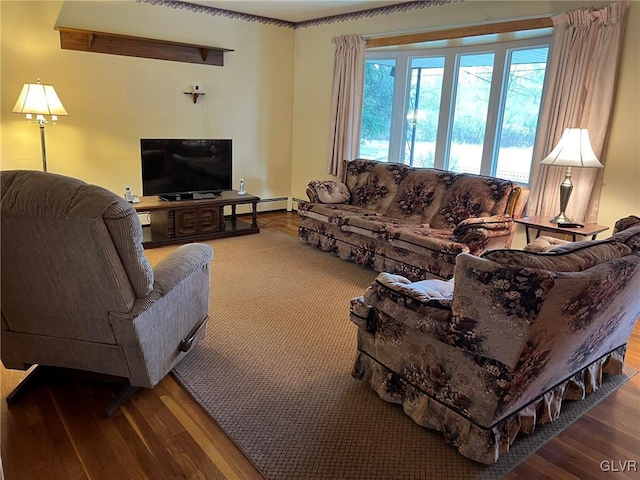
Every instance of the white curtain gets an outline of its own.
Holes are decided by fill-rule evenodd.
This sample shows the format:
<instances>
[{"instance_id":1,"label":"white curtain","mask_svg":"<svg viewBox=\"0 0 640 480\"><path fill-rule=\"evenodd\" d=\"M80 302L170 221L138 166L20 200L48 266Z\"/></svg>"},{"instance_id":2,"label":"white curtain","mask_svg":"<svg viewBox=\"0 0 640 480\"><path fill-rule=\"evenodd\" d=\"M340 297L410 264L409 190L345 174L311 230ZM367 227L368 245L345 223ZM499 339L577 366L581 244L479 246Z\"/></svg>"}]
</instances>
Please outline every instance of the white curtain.
<instances>
[{"instance_id":1,"label":"white curtain","mask_svg":"<svg viewBox=\"0 0 640 480\"><path fill-rule=\"evenodd\" d=\"M362 110L366 42L362 37L354 35L347 35L332 38L332 42L336 45L334 60L334 76L332 94L328 165L327 173L337 176L341 175L343 160L351 160L355 158L358 152Z\"/></svg>"},{"instance_id":2,"label":"white curtain","mask_svg":"<svg viewBox=\"0 0 640 480\"><path fill-rule=\"evenodd\" d=\"M553 16L554 34L548 66L550 76L542 110L531 184L532 188L526 215L546 215L553 216L559 212L559 185L563 179L566 168L541 165L540 161L552 150L559 140L566 127L587 128L594 151L601 163L606 166L605 155L618 75L619 61L625 23L630 1L616 2L601 9L591 9L583 8ZM567 215L577 221L596 222L597 218L604 169L586 168L575 168L572 177L574 188L567 210Z\"/></svg>"}]
</instances>

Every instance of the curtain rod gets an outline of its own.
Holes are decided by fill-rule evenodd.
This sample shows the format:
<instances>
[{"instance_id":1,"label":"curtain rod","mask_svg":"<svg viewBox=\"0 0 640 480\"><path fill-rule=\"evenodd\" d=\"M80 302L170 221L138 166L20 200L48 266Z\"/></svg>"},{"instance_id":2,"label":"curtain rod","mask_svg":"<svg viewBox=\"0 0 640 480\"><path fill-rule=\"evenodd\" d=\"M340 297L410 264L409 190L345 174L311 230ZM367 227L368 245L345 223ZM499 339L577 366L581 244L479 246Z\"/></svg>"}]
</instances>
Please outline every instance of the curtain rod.
<instances>
[{"instance_id":1,"label":"curtain rod","mask_svg":"<svg viewBox=\"0 0 640 480\"><path fill-rule=\"evenodd\" d=\"M553 26L553 22L551 17L541 17L535 18L469 26L450 29L408 34L386 37L372 38L366 39L366 48L372 48L403 45L417 43L440 40L444 40L492 34L508 33L535 29L548 28Z\"/></svg>"}]
</instances>

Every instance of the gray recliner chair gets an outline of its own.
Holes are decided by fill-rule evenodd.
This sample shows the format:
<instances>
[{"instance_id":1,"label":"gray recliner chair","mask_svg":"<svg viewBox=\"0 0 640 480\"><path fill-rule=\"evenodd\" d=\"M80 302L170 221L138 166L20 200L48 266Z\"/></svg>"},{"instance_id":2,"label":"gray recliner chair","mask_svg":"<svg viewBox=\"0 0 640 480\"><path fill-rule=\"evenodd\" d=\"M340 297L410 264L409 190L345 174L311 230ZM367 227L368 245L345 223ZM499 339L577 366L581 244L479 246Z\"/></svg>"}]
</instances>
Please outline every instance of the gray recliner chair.
<instances>
[{"instance_id":1,"label":"gray recliner chair","mask_svg":"<svg viewBox=\"0 0 640 480\"><path fill-rule=\"evenodd\" d=\"M204 334L208 316L210 264L213 253L211 247L201 244L184 245L173 252L152 269L143 252L141 226L135 211L126 201L110 191L69 177L34 171L4 171L0 173L1 250L1 358L6 368L26 370L32 365L62 368L121 378L124 384L122 391L104 413L110 417L139 387L152 388L182 359ZM11 403L20 389L20 385L6 399Z\"/></svg>"}]
</instances>

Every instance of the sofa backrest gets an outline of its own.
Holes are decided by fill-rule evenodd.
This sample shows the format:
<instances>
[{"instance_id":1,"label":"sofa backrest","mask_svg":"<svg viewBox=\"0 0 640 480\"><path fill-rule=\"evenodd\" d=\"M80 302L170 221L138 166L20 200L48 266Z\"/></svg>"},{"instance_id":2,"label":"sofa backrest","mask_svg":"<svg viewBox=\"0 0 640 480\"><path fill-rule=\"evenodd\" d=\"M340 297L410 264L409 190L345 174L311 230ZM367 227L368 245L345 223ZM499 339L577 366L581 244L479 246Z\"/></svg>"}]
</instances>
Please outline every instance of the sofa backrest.
<instances>
[{"instance_id":1,"label":"sofa backrest","mask_svg":"<svg viewBox=\"0 0 640 480\"><path fill-rule=\"evenodd\" d=\"M468 218L507 214L518 216L524 206L525 195L520 195L524 191L529 191L510 181L472 174L461 174L435 169L410 167L403 164L358 159L346 163L344 181L352 196L352 203L388 216L422 224L429 224L432 228L445 229L453 229L459 223Z\"/></svg>"},{"instance_id":2,"label":"sofa backrest","mask_svg":"<svg viewBox=\"0 0 640 480\"><path fill-rule=\"evenodd\" d=\"M625 344L640 314L640 253L631 253L629 248L615 241L594 242L592 248L596 253L586 251L589 247L562 254L558 264L591 265L588 269L570 268L568 272L540 268L559 254L515 251L511 259L504 253L494 260L462 254L456 259L454 296L452 307L454 317L467 328L460 335L463 348L501 363L514 375L511 384L504 387L510 390L503 406L504 414L516 410L558 383L615 349ZM569 254L577 256L572 263L567 260ZM542 256L546 262L539 263Z\"/></svg>"},{"instance_id":3,"label":"sofa backrest","mask_svg":"<svg viewBox=\"0 0 640 480\"><path fill-rule=\"evenodd\" d=\"M480 256L503 265L516 265L522 267L564 272L577 272L585 270L600 264L631 253L631 248L625 244L610 238L606 240L573 242L556 247L546 252L538 252L503 249L494 249L483 252Z\"/></svg>"},{"instance_id":4,"label":"sofa backrest","mask_svg":"<svg viewBox=\"0 0 640 480\"><path fill-rule=\"evenodd\" d=\"M451 179L442 185L445 190L445 194L439 209L430 221L431 227L449 229L454 228L459 223L467 218L486 217L508 213L507 208L515 186L511 181L469 174L451 174L446 177Z\"/></svg>"},{"instance_id":5,"label":"sofa backrest","mask_svg":"<svg viewBox=\"0 0 640 480\"><path fill-rule=\"evenodd\" d=\"M640 226L640 217L635 215L631 215L620 219L615 223L613 232L614 234L618 233L635 226Z\"/></svg>"},{"instance_id":6,"label":"sofa backrest","mask_svg":"<svg viewBox=\"0 0 640 480\"><path fill-rule=\"evenodd\" d=\"M1 301L3 328L11 331L105 343L115 342L108 316L110 311L129 312L136 298L149 294L153 287L153 272L144 255L141 243L142 231L136 212L126 201L110 191L69 177L34 171L2 171L0 175L2 294Z\"/></svg>"},{"instance_id":7,"label":"sofa backrest","mask_svg":"<svg viewBox=\"0 0 640 480\"><path fill-rule=\"evenodd\" d=\"M623 243L631 248L631 250L635 252L640 251L640 223L634 224L622 230L618 231L609 238L622 243Z\"/></svg>"},{"instance_id":8,"label":"sofa backrest","mask_svg":"<svg viewBox=\"0 0 640 480\"><path fill-rule=\"evenodd\" d=\"M348 162L344 171L344 181L351 194L351 204L369 209L381 214L385 214L389 208L397 193L399 186L404 179L413 169L403 164L372 161L360 159Z\"/></svg>"}]
</instances>

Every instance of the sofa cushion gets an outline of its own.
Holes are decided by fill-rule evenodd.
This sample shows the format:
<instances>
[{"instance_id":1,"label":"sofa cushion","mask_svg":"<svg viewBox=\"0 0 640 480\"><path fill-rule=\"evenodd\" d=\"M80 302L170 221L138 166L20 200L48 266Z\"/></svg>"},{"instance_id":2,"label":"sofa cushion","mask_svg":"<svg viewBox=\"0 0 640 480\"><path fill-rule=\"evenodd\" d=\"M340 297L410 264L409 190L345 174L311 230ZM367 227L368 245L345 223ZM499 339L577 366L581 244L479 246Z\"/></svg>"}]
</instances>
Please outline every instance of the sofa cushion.
<instances>
[{"instance_id":1,"label":"sofa cushion","mask_svg":"<svg viewBox=\"0 0 640 480\"><path fill-rule=\"evenodd\" d=\"M329 223L341 225L349 218L353 216L358 216L365 217L378 215L376 212L370 211L363 208L347 204L335 204L300 202L298 205L299 216L311 218Z\"/></svg>"},{"instance_id":2,"label":"sofa cushion","mask_svg":"<svg viewBox=\"0 0 640 480\"><path fill-rule=\"evenodd\" d=\"M541 253L525 251L500 249L486 251L480 257L505 265L541 269L558 272L579 272L608 261L625 256L631 253L631 248L614 240L605 240L601 241L592 241L576 242L556 247L550 251Z\"/></svg>"},{"instance_id":3,"label":"sofa cushion","mask_svg":"<svg viewBox=\"0 0 640 480\"><path fill-rule=\"evenodd\" d=\"M399 227L407 223L399 219L381 215L370 216L360 215L349 216L346 222L345 230L361 234L369 237L378 238L382 236L386 237L391 227Z\"/></svg>"},{"instance_id":4,"label":"sofa cushion","mask_svg":"<svg viewBox=\"0 0 640 480\"><path fill-rule=\"evenodd\" d=\"M424 248L445 254L457 254L470 251L468 245L453 240L450 231L434 229L427 226L398 225L400 226L390 226L388 238L390 243L394 246L403 248L410 251L418 252Z\"/></svg>"},{"instance_id":5,"label":"sofa cushion","mask_svg":"<svg viewBox=\"0 0 640 480\"><path fill-rule=\"evenodd\" d=\"M514 188L514 184L510 181L493 178L487 178L469 174L456 174L449 172L442 172L441 181L446 190L446 194L443 199L439 210L428 222L435 228L454 229L460 222L472 217L487 217L506 213L509 199Z\"/></svg>"},{"instance_id":6,"label":"sofa cushion","mask_svg":"<svg viewBox=\"0 0 640 480\"><path fill-rule=\"evenodd\" d=\"M331 180L323 181L316 180L309 182L309 187L313 188L318 197L319 201L326 204L331 204L350 203L351 195L346 185L341 182L329 181Z\"/></svg>"},{"instance_id":7,"label":"sofa cushion","mask_svg":"<svg viewBox=\"0 0 640 480\"><path fill-rule=\"evenodd\" d=\"M453 280L445 281L434 279L424 280L416 282L412 282L408 279L402 276L385 273L381 273L377 278L377 282L390 290L421 303L427 305L433 306L450 307L453 299L453 292L454 284Z\"/></svg>"},{"instance_id":8,"label":"sofa cushion","mask_svg":"<svg viewBox=\"0 0 640 480\"><path fill-rule=\"evenodd\" d=\"M425 280L414 283L402 276L385 273L381 273L365 292L363 297L366 304L376 309L375 321L378 334L388 327L396 332L396 328L408 327L437 338L442 337L447 331L451 322L451 304L453 300L453 281ZM389 324L390 320L397 325Z\"/></svg>"},{"instance_id":9,"label":"sofa cushion","mask_svg":"<svg viewBox=\"0 0 640 480\"><path fill-rule=\"evenodd\" d=\"M394 200L385 214L412 223L428 224L433 217L439 210L446 192L445 183L441 182L441 171L430 169L417 169L407 174L401 185L399 187Z\"/></svg>"},{"instance_id":10,"label":"sofa cushion","mask_svg":"<svg viewBox=\"0 0 640 480\"><path fill-rule=\"evenodd\" d=\"M401 275L414 281L433 278L448 279L452 278L455 265L455 259L458 253L448 253L397 240L383 242L378 241L375 245L374 269L379 272L386 272Z\"/></svg>"},{"instance_id":11,"label":"sofa cushion","mask_svg":"<svg viewBox=\"0 0 640 480\"><path fill-rule=\"evenodd\" d=\"M378 162L358 159L349 162L346 173L345 182L352 196L351 204L369 209L381 214L385 213L395 198L399 185L403 180L413 169L406 165L396 163Z\"/></svg>"}]
</instances>

